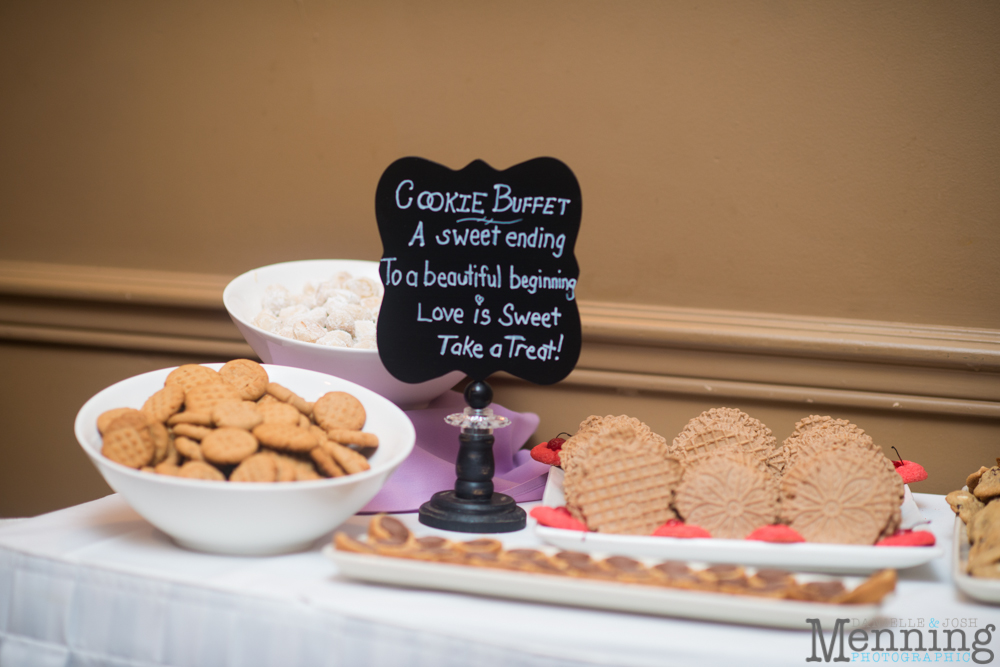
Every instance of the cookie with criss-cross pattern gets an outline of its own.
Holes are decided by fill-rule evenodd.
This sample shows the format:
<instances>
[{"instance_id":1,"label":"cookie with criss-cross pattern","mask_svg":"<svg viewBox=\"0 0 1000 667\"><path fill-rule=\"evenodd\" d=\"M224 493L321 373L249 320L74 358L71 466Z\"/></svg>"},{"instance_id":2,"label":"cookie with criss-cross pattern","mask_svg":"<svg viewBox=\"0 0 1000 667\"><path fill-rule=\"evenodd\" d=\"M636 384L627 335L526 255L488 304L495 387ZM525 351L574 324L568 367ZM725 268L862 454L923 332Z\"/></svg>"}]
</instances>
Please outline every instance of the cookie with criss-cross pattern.
<instances>
[{"instance_id":1,"label":"cookie with criss-cross pattern","mask_svg":"<svg viewBox=\"0 0 1000 667\"><path fill-rule=\"evenodd\" d=\"M210 368L196 364L185 364L171 371L165 380L165 386L175 385L179 386L186 392L195 386L207 382L216 382L220 380L218 372Z\"/></svg>"},{"instance_id":2,"label":"cookie with criss-cross pattern","mask_svg":"<svg viewBox=\"0 0 1000 667\"><path fill-rule=\"evenodd\" d=\"M126 466L137 469L147 465L151 462L155 452L155 445L151 438L143 436L138 429L132 426L123 426L105 434L101 452L106 458Z\"/></svg>"},{"instance_id":3,"label":"cookie with criss-cross pattern","mask_svg":"<svg viewBox=\"0 0 1000 667\"><path fill-rule=\"evenodd\" d=\"M268 452L261 452L252 455L244 460L234 469L229 478L231 482L273 482L277 481L278 470L276 458Z\"/></svg>"},{"instance_id":4,"label":"cookie with criss-cross pattern","mask_svg":"<svg viewBox=\"0 0 1000 667\"><path fill-rule=\"evenodd\" d=\"M218 372L221 377L238 391L242 399L255 401L265 394L269 380L268 374L265 369L258 363L248 359L236 359L226 363Z\"/></svg>"},{"instance_id":5,"label":"cookie with criss-cross pattern","mask_svg":"<svg viewBox=\"0 0 1000 667\"><path fill-rule=\"evenodd\" d=\"M146 417L148 421L165 422L173 415L179 411L185 400L185 391L179 385L166 385L151 396L146 400L141 410Z\"/></svg>"},{"instance_id":6,"label":"cookie with criss-cross pattern","mask_svg":"<svg viewBox=\"0 0 1000 667\"><path fill-rule=\"evenodd\" d=\"M249 432L240 428L222 427L214 430L202 440L201 449L203 456L207 461L220 465L233 465L241 462L257 452L259 446L257 438Z\"/></svg>"},{"instance_id":7,"label":"cookie with criss-cross pattern","mask_svg":"<svg viewBox=\"0 0 1000 667\"><path fill-rule=\"evenodd\" d=\"M366 422L366 413L362 404L357 398L346 392L327 392L314 403L312 414L317 423L326 430L341 429L352 431L360 431Z\"/></svg>"}]
</instances>

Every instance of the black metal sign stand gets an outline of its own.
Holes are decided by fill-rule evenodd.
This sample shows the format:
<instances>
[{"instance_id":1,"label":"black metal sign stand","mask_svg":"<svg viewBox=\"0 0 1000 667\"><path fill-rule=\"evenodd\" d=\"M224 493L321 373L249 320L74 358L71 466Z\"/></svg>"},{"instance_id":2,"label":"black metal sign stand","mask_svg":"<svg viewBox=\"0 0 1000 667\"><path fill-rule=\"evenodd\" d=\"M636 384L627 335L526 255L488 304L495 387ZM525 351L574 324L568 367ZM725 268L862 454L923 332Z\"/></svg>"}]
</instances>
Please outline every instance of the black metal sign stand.
<instances>
[{"instance_id":1,"label":"black metal sign stand","mask_svg":"<svg viewBox=\"0 0 1000 667\"><path fill-rule=\"evenodd\" d=\"M490 406L493 395L491 387L484 380L470 382L463 394L468 405L463 412L449 415L445 421L462 429L459 435L460 447L456 462L457 478L454 489L436 493L419 508L419 522L432 527L452 531L476 533L497 533L518 531L526 526L526 514L509 495L494 492L493 478L495 467L492 447L494 443L493 429L509 426L510 422L506 417L494 415Z\"/></svg>"}]
</instances>

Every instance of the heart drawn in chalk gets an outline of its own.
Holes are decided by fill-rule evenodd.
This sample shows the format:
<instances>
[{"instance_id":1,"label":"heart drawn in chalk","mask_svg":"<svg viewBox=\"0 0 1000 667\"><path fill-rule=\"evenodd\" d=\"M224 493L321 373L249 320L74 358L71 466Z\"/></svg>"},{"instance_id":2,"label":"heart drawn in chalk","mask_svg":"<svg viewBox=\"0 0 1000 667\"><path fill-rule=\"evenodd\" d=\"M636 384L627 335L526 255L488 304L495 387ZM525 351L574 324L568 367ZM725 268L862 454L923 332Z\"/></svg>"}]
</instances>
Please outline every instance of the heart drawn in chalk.
<instances>
[{"instance_id":1,"label":"heart drawn in chalk","mask_svg":"<svg viewBox=\"0 0 1000 667\"><path fill-rule=\"evenodd\" d=\"M484 297L481 295L477 294L476 296L475 294L475 300L477 304L478 305L482 305L484 301Z\"/></svg>"}]
</instances>

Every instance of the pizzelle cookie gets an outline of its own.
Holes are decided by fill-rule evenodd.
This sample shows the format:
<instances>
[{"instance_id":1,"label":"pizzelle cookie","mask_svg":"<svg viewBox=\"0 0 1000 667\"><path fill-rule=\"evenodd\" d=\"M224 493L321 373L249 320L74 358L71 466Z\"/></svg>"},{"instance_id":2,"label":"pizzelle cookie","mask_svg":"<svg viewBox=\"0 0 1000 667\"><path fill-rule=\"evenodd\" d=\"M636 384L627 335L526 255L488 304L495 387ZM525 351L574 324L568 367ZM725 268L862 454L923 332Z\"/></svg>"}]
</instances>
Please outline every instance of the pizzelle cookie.
<instances>
[{"instance_id":1,"label":"pizzelle cookie","mask_svg":"<svg viewBox=\"0 0 1000 667\"><path fill-rule=\"evenodd\" d=\"M898 474L887 471L879 458L882 453L856 446L803 455L789 468L782 482L781 518L808 541L815 542L871 545L877 540L900 506L902 481Z\"/></svg>"},{"instance_id":2,"label":"pizzelle cookie","mask_svg":"<svg viewBox=\"0 0 1000 667\"><path fill-rule=\"evenodd\" d=\"M880 449L863 429L845 419L835 419L829 416L810 415L797 422L792 434L787 437L783 444L788 460L788 465L792 465L802 455L826 449L836 443L848 443L881 453Z\"/></svg>"},{"instance_id":3,"label":"pizzelle cookie","mask_svg":"<svg viewBox=\"0 0 1000 667\"><path fill-rule=\"evenodd\" d=\"M228 362L222 366L218 372L221 378L235 388L242 399L255 401L265 394L269 380L268 375L265 369L258 363L248 359L236 359Z\"/></svg>"},{"instance_id":4,"label":"pizzelle cookie","mask_svg":"<svg viewBox=\"0 0 1000 667\"><path fill-rule=\"evenodd\" d=\"M653 432L650 427L638 419L625 415L608 415L604 417L593 415L581 422L576 433L563 443L560 453L560 465L565 469L567 465L572 465L572 460L578 456L584 457L602 447L604 442L603 438L590 436L599 436L613 432L629 433L641 442L647 443L649 447L661 450L666 444L665 438Z\"/></svg>"},{"instance_id":5,"label":"pizzelle cookie","mask_svg":"<svg viewBox=\"0 0 1000 667\"><path fill-rule=\"evenodd\" d=\"M336 391L325 394L314 403L312 413L315 420L324 430L339 429L357 431L361 430L366 420L366 412L360 401L352 395L345 392Z\"/></svg>"},{"instance_id":6,"label":"pizzelle cookie","mask_svg":"<svg viewBox=\"0 0 1000 667\"><path fill-rule=\"evenodd\" d=\"M637 438L633 430L626 427L606 434L592 433L587 437L601 442L581 443L581 451L567 463L564 485L567 507L574 516L593 530L608 533L649 535L659 526L676 516L671 508L675 486L681 479L682 467L678 460L667 455L665 440L659 447L649 447L649 443Z\"/></svg>"},{"instance_id":7,"label":"pizzelle cookie","mask_svg":"<svg viewBox=\"0 0 1000 667\"><path fill-rule=\"evenodd\" d=\"M688 466L694 465L712 455L714 451L722 448L735 447L751 455L763 471L767 471L774 477L780 477L786 466L785 453L776 446L776 439L769 428L748 414L737 409L723 407L710 409L690 420L671 443L670 452Z\"/></svg>"},{"instance_id":8,"label":"pizzelle cookie","mask_svg":"<svg viewBox=\"0 0 1000 667\"><path fill-rule=\"evenodd\" d=\"M779 489L773 477L760 469L755 459L737 448L720 450L687 469L676 493L675 505L679 514L686 522L702 527L718 538L743 539L757 528L776 523L779 511Z\"/></svg>"}]
</instances>

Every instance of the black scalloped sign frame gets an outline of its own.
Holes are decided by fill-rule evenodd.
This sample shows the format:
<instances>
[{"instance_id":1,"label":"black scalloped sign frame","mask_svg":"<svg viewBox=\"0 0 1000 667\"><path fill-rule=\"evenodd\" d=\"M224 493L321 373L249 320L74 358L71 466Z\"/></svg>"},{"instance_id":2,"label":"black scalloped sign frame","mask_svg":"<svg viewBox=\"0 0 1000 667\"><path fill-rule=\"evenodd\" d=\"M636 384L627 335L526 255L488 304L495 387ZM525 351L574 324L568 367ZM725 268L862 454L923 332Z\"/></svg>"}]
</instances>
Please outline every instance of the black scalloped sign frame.
<instances>
[{"instance_id":1,"label":"black scalloped sign frame","mask_svg":"<svg viewBox=\"0 0 1000 667\"><path fill-rule=\"evenodd\" d=\"M575 291L580 270L574 254L582 213L581 191L575 175L562 161L547 157L532 159L499 172L480 159L457 171L416 156L396 160L384 171L376 190L376 217L383 246L380 273L385 289L378 325L378 349L384 364L394 377L415 384L459 369L475 380L483 380L501 370L536 384L552 384L566 377L576 365L581 348L581 331Z\"/></svg>"}]
</instances>

